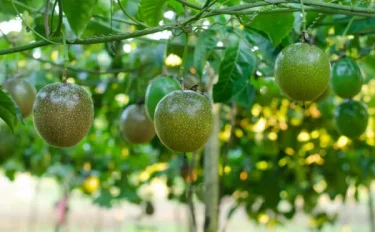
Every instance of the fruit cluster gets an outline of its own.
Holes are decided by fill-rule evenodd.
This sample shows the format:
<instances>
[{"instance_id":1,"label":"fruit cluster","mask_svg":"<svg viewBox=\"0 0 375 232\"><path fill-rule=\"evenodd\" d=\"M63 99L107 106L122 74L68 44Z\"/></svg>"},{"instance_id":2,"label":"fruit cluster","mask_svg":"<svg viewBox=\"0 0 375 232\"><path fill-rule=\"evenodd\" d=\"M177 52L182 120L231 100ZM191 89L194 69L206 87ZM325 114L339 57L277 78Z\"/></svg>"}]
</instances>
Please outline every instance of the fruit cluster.
<instances>
[{"instance_id":1,"label":"fruit cluster","mask_svg":"<svg viewBox=\"0 0 375 232\"><path fill-rule=\"evenodd\" d=\"M356 138L363 134L367 127L368 121L368 114L366 105L362 102L351 99L360 92L363 82L363 78L359 67L354 60L348 57L344 57L334 63L332 69L327 55L321 50L315 46L305 43L296 43L289 46L282 50L278 56L275 63L275 76L276 82L284 94L292 100L305 102L314 101L319 101L318 99L323 98L330 93L330 87L337 96L346 99L336 108L334 116L336 128L342 134L350 138Z\"/></svg>"},{"instance_id":2,"label":"fruit cluster","mask_svg":"<svg viewBox=\"0 0 375 232\"><path fill-rule=\"evenodd\" d=\"M210 102L206 96L195 91L189 90L181 90L179 83L174 79L169 77L161 76L151 81L146 91L145 101L145 105L132 105L127 107L122 114L121 131L125 139L132 143L145 143L151 141L156 133L163 144L171 150L177 152L191 152L199 149L203 147L210 137L213 125L213 117ZM143 135L141 139L134 137L139 134ZM143 133L138 133L140 129Z\"/></svg>"}]
</instances>

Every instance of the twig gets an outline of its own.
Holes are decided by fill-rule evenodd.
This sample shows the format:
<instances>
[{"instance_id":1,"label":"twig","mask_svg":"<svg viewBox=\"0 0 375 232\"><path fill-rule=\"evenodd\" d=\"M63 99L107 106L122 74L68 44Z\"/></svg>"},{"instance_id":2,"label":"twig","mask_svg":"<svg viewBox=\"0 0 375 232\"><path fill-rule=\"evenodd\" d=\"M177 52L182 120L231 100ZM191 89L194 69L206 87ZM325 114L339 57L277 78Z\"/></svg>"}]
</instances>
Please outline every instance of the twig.
<instances>
[{"instance_id":1,"label":"twig","mask_svg":"<svg viewBox=\"0 0 375 232\"><path fill-rule=\"evenodd\" d=\"M349 15L363 16L375 18L375 9L353 6L341 5L332 3L328 3L312 0L304 0L304 5L310 6L314 11L322 13L340 14ZM137 31L130 33L124 33L117 35L112 35L82 39L77 39L73 41L67 41L68 44L90 44L103 43L117 41L131 38L135 38L146 35L166 30L174 31L173 30L181 27L178 25L165 25ZM222 9L213 10L212 13L205 14L200 17L205 18L221 14L238 15L254 14L254 10L248 10L250 9L270 5L285 3L299 3L299 0L276 0L271 2L267 1L264 1L239 5ZM0 50L0 55L8 54L33 49L33 48L46 46L52 44L60 44L62 43L61 39L48 40L44 37L44 41L41 41L18 47ZM186 1L182 0L176 0L185 4L186 4ZM58 4L61 11L62 4ZM15 0L11 0L12 4ZM61 3L61 0L58 1Z\"/></svg>"},{"instance_id":2,"label":"twig","mask_svg":"<svg viewBox=\"0 0 375 232\"><path fill-rule=\"evenodd\" d=\"M112 19L113 21L122 23L130 25L138 25L138 24L131 21L124 20L119 18L112 17ZM108 20L108 18L100 15L94 15L91 17L95 18L99 18L105 20L109 21Z\"/></svg>"},{"instance_id":3,"label":"twig","mask_svg":"<svg viewBox=\"0 0 375 232\"><path fill-rule=\"evenodd\" d=\"M55 31L55 33L56 33L60 32L62 28L63 18L63 5L62 0L57 0L59 9L59 16L58 25Z\"/></svg>"},{"instance_id":4,"label":"twig","mask_svg":"<svg viewBox=\"0 0 375 232\"><path fill-rule=\"evenodd\" d=\"M186 25L192 22L194 22L200 19L201 17L205 12L207 10L213 5L215 4L217 0L213 0L211 3L211 0L206 0L206 2L204 6L200 9L200 11L189 19L184 22L183 25Z\"/></svg>"},{"instance_id":5,"label":"twig","mask_svg":"<svg viewBox=\"0 0 375 232\"><path fill-rule=\"evenodd\" d=\"M50 33L49 22L48 17L49 19L49 12L50 0L46 0L46 5L44 17L45 31L46 36L49 37Z\"/></svg>"},{"instance_id":6,"label":"twig","mask_svg":"<svg viewBox=\"0 0 375 232\"><path fill-rule=\"evenodd\" d=\"M71 41L67 40L67 44L93 44L110 42L123 40L131 38L137 38L142 36L147 35L166 30L171 30L177 27L174 25L165 25L152 28L137 31L133 32L113 35L97 37L82 39L78 39ZM42 47L52 44L48 41L40 41L34 42L29 44L17 47L0 50L0 55L10 54L33 49L38 47ZM63 40L59 39L55 39L55 44L61 44Z\"/></svg>"},{"instance_id":7,"label":"twig","mask_svg":"<svg viewBox=\"0 0 375 232\"><path fill-rule=\"evenodd\" d=\"M55 0L54 4L53 5L52 9L51 13L52 11L51 16L51 28L53 28L54 17L55 11L58 1L59 0ZM54 30L53 34L55 32Z\"/></svg>"},{"instance_id":8,"label":"twig","mask_svg":"<svg viewBox=\"0 0 375 232\"><path fill-rule=\"evenodd\" d=\"M306 31L306 14L305 12L303 0L299 0L300 2L302 13L302 27L303 31Z\"/></svg>"},{"instance_id":9,"label":"twig","mask_svg":"<svg viewBox=\"0 0 375 232\"><path fill-rule=\"evenodd\" d=\"M184 71L187 58L189 45L189 35L186 31L185 33L186 37L185 38L185 43L183 55L182 62L180 66L179 74L179 78L182 91L183 89L184 91Z\"/></svg>"},{"instance_id":10,"label":"twig","mask_svg":"<svg viewBox=\"0 0 375 232\"><path fill-rule=\"evenodd\" d=\"M346 36L347 32L348 32L352 24L356 17L354 15L354 18L353 16L347 25L342 35L342 36Z\"/></svg>"},{"instance_id":11,"label":"twig","mask_svg":"<svg viewBox=\"0 0 375 232\"><path fill-rule=\"evenodd\" d=\"M11 3L13 7L17 14L17 15L26 26L28 28L35 34L42 39L47 42L53 44L60 44L58 43L53 41L45 37L36 31L26 23L26 21L20 13L14 3L14 0L11 0Z\"/></svg>"}]
</instances>

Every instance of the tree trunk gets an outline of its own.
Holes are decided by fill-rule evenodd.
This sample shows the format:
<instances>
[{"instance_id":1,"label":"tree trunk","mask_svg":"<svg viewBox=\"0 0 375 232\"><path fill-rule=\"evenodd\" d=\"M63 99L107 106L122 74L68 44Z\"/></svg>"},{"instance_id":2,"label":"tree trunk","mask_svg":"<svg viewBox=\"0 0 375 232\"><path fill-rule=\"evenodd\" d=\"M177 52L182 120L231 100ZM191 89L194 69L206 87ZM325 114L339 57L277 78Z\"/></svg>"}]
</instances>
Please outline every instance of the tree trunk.
<instances>
[{"instance_id":1,"label":"tree trunk","mask_svg":"<svg viewBox=\"0 0 375 232\"><path fill-rule=\"evenodd\" d=\"M212 135L207 144L205 149L204 160L204 191L205 211L204 232L217 232L219 223L218 219L219 199L219 178L218 169L220 149L220 143L218 135L220 131L220 113L219 115L220 108L220 104L215 104L213 108L214 118L214 126Z\"/></svg>"}]
</instances>

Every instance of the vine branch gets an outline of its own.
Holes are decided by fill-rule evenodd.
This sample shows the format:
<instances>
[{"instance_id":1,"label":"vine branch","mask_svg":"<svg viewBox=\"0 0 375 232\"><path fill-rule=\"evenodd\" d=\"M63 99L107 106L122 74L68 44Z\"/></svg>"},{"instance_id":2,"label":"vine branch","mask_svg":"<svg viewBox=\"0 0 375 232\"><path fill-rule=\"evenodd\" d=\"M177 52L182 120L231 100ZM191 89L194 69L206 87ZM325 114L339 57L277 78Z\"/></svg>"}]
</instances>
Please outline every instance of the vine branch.
<instances>
[{"instance_id":1,"label":"vine branch","mask_svg":"<svg viewBox=\"0 0 375 232\"><path fill-rule=\"evenodd\" d=\"M314 11L322 13L340 14L349 15L370 17L375 18L375 9L360 7L321 2L313 0L304 0L303 4L310 7L305 7L305 11ZM67 44L93 44L110 42L123 40L131 38L135 38L167 30L173 31L171 30L182 27L179 25L165 25L157 27L149 28L129 33L125 33L82 39L78 39L71 41L67 41ZM259 11L259 9L255 10L251 8L256 8L269 5L282 4L288 4L293 3L300 4L300 0L274 0L270 1L266 1L243 4L222 9L216 9L210 10L210 13L203 13L199 18L205 18L220 14L237 15L247 15ZM2 55L24 51L53 44L62 44L62 39L47 39L43 37L44 41L40 41L16 47L0 50L0 55ZM189 3L184 0L175 0L189 7L202 10L204 7L199 6ZM295 11L294 9L279 9L272 12L290 12ZM60 12L62 9L62 1L58 0ZM193 21L188 22L191 18L181 24L185 26ZM11 0L12 4L17 2L15 0ZM62 13L59 13L60 16L62 20ZM263 12L267 14L271 12Z\"/></svg>"}]
</instances>

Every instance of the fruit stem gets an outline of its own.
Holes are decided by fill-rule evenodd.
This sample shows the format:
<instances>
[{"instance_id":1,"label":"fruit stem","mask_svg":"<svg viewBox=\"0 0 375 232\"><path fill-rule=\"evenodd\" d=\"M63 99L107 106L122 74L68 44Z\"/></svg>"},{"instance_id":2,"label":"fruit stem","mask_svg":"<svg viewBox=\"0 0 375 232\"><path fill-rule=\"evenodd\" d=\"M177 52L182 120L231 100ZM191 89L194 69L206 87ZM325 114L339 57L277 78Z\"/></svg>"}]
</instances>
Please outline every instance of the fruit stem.
<instances>
[{"instance_id":1,"label":"fruit stem","mask_svg":"<svg viewBox=\"0 0 375 232\"><path fill-rule=\"evenodd\" d=\"M312 42L308 37L308 35L307 30L306 32L305 30L301 32L301 42L311 44Z\"/></svg>"},{"instance_id":2,"label":"fruit stem","mask_svg":"<svg viewBox=\"0 0 375 232\"><path fill-rule=\"evenodd\" d=\"M64 33L61 29L61 31L63 38L63 43L64 47L63 45L64 51L64 68L62 78L62 82L66 82L67 71L68 67L69 59L68 47L66 42L66 38Z\"/></svg>"},{"instance_id":3,"label":"fruit stem","mask_svg":"<svg viewBox=\"0 0 375 232\"><path fill-rule=\"evenodd\" d=\"M303 0L300 0L300 2L302 13L302 27L303 31L306 31L306 15L304 5Z\"/></svg>"},{"instance_id":4,"label":"fruit stem","mask_svg":"<svg viewBox=\"0 0 375 232\"><path fill-rule=\"evenodd\" d=\"M180 66L179 77L181 88L183 91L184 89L184 71L187 58L189 45L189 36L188 32L185 32L185 44L184 49L182 62Z\"/></svg>"}]
</instances>

